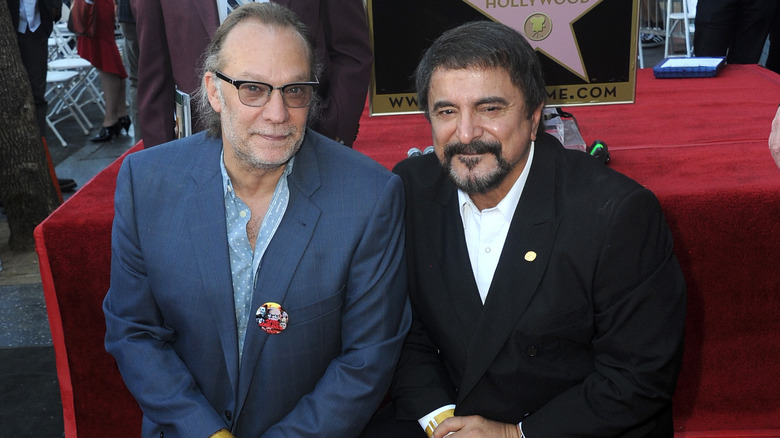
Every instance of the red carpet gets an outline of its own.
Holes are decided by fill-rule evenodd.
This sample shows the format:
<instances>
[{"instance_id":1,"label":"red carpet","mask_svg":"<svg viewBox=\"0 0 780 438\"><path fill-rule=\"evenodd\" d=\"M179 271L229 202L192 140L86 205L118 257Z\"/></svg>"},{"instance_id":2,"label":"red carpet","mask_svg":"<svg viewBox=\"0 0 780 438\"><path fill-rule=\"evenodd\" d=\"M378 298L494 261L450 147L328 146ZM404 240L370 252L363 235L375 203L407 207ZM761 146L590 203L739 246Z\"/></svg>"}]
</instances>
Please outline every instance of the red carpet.
<instances>
[{"instance_id":1,"label":"red carpet","mask_svg":"<svg viewBox=\"0 0 780 438\"><path fill-rule=\"evenodd\" d=\"M684 362L675 399L675 425L679 437L755 437L780 436L780 237L780 173L772 161L767 146L770 122L780 100L780 77L757 66L727 66L718 77L710 79L655 80L650 69L638 71L636 104L565 108L576 116L586 143L598 138L608 143L612 156L611 167L626 174L653 190L658 196L675 237L675 249L688 283L689 298ZM36 229L36 238L60 381L67 437L139 436L141 412L123 385L112 358L103 350L104 321L100 303L108 287L110 255L110 233L117 162L93 179ZM412 147L423 148L431 143L430 127L421 114L371 117L364 114L355 148L390 168Z\"/></svg>"},{"instance_id":2,"label":"red carpet","mask_svg":"<svg viewBox=\"0 0 780 438\"><path fill-rule=\"evenodd\" d=\"M705 145L720 145L733 148L732 141L766 144L771 120L780 101L780 75L757 66L732 65L723 69L718 77L699 79L654 79L651 69L639 69L637 73L637 96L635 104L581 106L564 108L577 118L583 138L589 144L596 139L604 140L611 150L658 148ZM367 111L361 123L359 135L354 147L388 167L406 157L406 151L412 147L423 148L431 143L430 127L421 114L368 117Z\"/></svg>"},{"instance_id":3,"label":"red carpet","mask_svg":"<svg viewBox=\"0 0 780 438\"><path fill-rule=\"evenodd\" d=\"M64 203L35 230L36 248L39 255L41 274L60 384L66 437L139 437L141 432L140 409L125 387L114 361L104 350L105 321L102 312L102 300L109 286L111 225L113 220L113 193L117 173L123 156L95 177ZM138 145L128 153L138 150Z\"/></svg>"}]
</instances>

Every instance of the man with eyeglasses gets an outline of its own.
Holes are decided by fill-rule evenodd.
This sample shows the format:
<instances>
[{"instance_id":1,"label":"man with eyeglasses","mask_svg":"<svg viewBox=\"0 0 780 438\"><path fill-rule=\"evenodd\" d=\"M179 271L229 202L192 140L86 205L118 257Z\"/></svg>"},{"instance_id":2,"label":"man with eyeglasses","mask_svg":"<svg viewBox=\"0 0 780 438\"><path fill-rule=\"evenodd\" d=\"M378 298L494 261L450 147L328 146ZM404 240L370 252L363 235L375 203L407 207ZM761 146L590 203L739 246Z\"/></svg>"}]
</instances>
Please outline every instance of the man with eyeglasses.
<instances>
[{"instance_id":1,"label":"man with eyeglasses","mask_svg":"<svg viewBox=\"0 0 780 438\"><path fill-rule=\"evenodd\" d=\"M216 32L205 56L201 104L207 117L209 130L127 156L118 175L112 243L111 284L103 306L107 325L106 348L116 359L125 382L143 411L142 437L356 437L384 397L411 320L405 291L404 230L404 198L400 179L370 159L307 128L306 121L316 104L317 69L311 48L294 13L274 3L250 3L234 10Z\"/></svg>"},{"instance_id":2,"label":"man with eyeglasses","mask_svg":"<svg viewBox=\"0 0 780 438\"><path fill-rule=\"evenodd\" d=\"M137 23L140 49L138 91L142 135L145 147L152 147L174 139L174 119L176 90L182 93L193 94L201 81L197 74L203 65L201 55L220 24L234 5L252 1L261 2L269 0L130 0ZM365 106L373 59L364 2L360 0L270 0L291 9L307 27L308 35L323 66L318 93L322 100L319 116L311 120L316 131L351 147L357 138L359 121ZM197 109L192 107L192 133L205 129Z\"/></svg>"}]
</instances>

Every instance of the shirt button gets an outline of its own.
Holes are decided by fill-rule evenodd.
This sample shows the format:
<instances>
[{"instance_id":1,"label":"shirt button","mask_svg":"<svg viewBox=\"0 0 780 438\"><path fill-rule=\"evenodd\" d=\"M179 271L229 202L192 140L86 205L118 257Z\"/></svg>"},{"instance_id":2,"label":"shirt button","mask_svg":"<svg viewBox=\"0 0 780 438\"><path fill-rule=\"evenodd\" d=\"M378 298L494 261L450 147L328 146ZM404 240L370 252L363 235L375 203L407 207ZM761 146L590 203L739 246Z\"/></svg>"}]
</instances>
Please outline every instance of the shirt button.
<instances>
[{"instance_id":1,"label":"shirt button","mask_svg":"<svg viewBox=\"0 0 780 438\"><path fill-rule=\"evenodd\" d=\"M486 252L484 253L489 253L491 252L491 248L490 247L486 247L484 251Z\"/></svg>"},{"instance_id":2,"label":"shirt button","mask_svg":"<svg viewBox=\"0 0 780 438\"><path fill-rule=\"evenodd\" d=\"M241 218L247 217L246 216L247 214L245 210L241 210L239 214Z\"/></svg>"},{"instance_id":3,"label":"shirt button","mask_svg":"<svg viewBox=\"0 0 780 438\"><path fill-rule=\"evenodd\" d=\"M532 345L533 346L529 346L526 351L529 357L535 357L537 356L539 352L537 347Z\"/></svg>"},{"instance_id":4,"label":"shirt button","mask_svg":"<svg viewBox=\"0 0 780 438\"><path fill-rule=\"evenodd\" d=\"M225 417L228 421L232 421L232 412L228 410L225 410L224 415L225 413Z\"/></svg>"}]
</instances>

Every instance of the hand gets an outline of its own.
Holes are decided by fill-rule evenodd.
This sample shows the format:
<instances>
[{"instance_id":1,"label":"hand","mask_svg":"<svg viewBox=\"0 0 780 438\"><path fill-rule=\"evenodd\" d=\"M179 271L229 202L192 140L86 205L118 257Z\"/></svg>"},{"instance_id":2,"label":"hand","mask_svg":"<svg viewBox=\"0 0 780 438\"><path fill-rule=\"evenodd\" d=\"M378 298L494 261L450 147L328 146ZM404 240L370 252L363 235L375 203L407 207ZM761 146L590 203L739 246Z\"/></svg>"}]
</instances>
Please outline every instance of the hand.
<instances>
[{"instance_id":1,"label":"hand","mask_svg":"<svg viewBox=\"0 0 780 438\"><path fill-rule=\"evenodd\" d=\"M780 107L779 107L772 123L772 129L769 138L769 147L776 164L780 170Z\"/></svg>"},{"instance_id":2,"label":"hand","mask_svg":"<svg viewBox=\"0 0 780 438\"><path fill-rule=\"evenodd\" d=\"M442 438L451 433L450 437L455 438L520 438L520 433L517 425L513 424L501 423L486 419L480 416L455 416L446 419L439 424L434 431L433 438Z\"/></svg>"}]
</instances>

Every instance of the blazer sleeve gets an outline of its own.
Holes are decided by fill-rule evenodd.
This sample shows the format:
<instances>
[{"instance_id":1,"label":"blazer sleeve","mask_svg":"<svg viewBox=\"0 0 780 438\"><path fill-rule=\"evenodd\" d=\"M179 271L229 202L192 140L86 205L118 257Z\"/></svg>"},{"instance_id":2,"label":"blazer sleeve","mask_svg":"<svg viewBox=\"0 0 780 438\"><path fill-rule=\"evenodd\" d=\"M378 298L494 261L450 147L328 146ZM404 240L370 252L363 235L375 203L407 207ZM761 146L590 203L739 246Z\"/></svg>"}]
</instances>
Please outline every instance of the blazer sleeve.
<instances>
[{"instance_id":1,"label":"blazer sleeve","mask_svg":"<svg viewBox=\"0 0 780 438\"><path fill-rule=\"evenodd\" d=\"M327 60L326 67L329 84L327 94L322 109L322 119L315 128L326 137L341 139L346 145L351 146L357 137L359 121L365 106L373 60L365 8L361 0L322 0L320 14L320 25L324 34Z\"/></svg>"},{"instance_id":2,"label":"blazer sleeve","mask_svg":"<svg viewBox=\"0 0 780 438\"><path fill-rule=\"evenodd\" d=\"M388 390L403 341L408 331L411 318L406 290L406 269L404 251L404 197L399 179L394 175L385 186L352 258L346 286L348 290L342 314L341 354L333 359L313 391L304 396L290 413L263 434L263 438L299 437L324 438L339 438L357 436L376 410Z\"/></svg>"},{"instance_id":3,"label":"blazer sleeve","mask_svg":"<svg viewBox=\"0 0 780 438\"><path fill-rule=\"evenodd\" d=\"M409 334L404 344L391 388L391 393L396 409L396 414L400 419L416 421L433 411L443 406L456 403L456 395L452 381L439 354L439 348L429 335L425 322L412 306L412 323ZM420 178L438 174L440 168L437 160L431 167L421 169L412 165L414 161L404 160L396 165L392 171L401 176L407 196L407 205L406 220L407 224L418 224L414 219L413 211L419 204ZM408 249L414 248L413 237L414 232L429 232L425 230L407 230L406 252L408 271L408 286L410 297L418 296L418 287L415 252Z\"/></svg>"},{"instance_id":4,"label":"blazer sleeve","mask_svg":"<svg viewBox=\"0 0 780 438\"><path fill-rule=\"evenodd\" d=\"M456 393L445 368L439 357L437 348L428 336L423 323L413 312L413 320L409 335L405 341L393 383L391 394L395 403L396 413L399 419L416 421L437 409L443 406L456 403Z\"/></svg>"},{"instance_id":5,"label":"blazer sleeve","mask_svg":"<svg viewBox=\"0 0 780 438\"><path fill-rule=\"evenodd\" d=\"M118 175L115 199L115 217L112 232L112 252L110 287L103 304L107 332L105 340L105 348L115 358L126 385L139 404L145 417L156 423L177 431L172 436L208 436L226 425L203 395L188 369L170 345L176 335L173 330L165 325L160 311L156 306L139 237L139 231L136 216L136 192L144 192L143 187L134 187L132 164L134 160L132 156L125 160ZM139 181L146 179L140 176Z\"/></svg>"},{"instance_id":6,"label":"blazer sleeve","mask_svg":"<svg viewBox=\"0 0 780 438\"><path fill-rule=\"evenodd\" d=\"M591 343L594 350L594 369L583 381L560 394L523 420L523 430L528 437L562 436L616 436L656 415L670 404L681 365L684 321L686 309L686 285L673 250L672 236L657 200L650 191L639 187L617 202L612 214L599 233L604 235L593 281L594 333Z\"/></svg>"},{"instance_id":7,"label":"blazer sleeve","mask_svg":"<svg viewBox=\"0 0 780 438\"><path fill-rule=\"evenodd\" d=\"M141 47L138 63L138 101L141 136L144 142L144 147L150 147L173 140L174 132L175 85L161 0L130 0L136 23L139 47Z\"/></svg>"}]
</instances>

